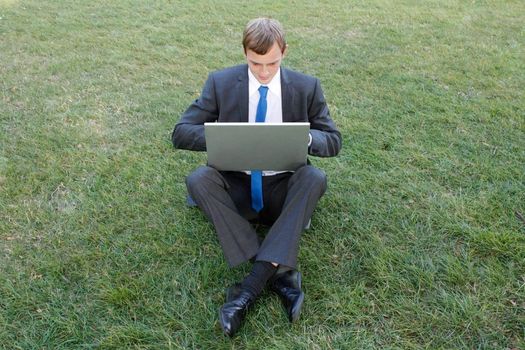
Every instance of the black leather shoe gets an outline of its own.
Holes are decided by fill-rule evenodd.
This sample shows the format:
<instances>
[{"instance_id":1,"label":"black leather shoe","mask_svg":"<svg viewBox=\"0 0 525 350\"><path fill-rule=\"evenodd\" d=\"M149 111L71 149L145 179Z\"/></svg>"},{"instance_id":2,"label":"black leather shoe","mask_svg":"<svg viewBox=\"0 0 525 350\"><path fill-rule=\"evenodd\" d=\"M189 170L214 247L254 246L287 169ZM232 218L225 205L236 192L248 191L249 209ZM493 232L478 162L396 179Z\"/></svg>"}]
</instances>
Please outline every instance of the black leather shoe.
<instances>
[{"instance_id":1,"label":"black leather shoe","mask_svg":"<svg viewBox=\"0 0 525 350\"><path fill-rule=\"evenodd\" d=\"M246 315L247 310L255 302L255 297L250 293L241 289L237 295L227 295L227 301L219 310L219 321L224 333L229 336L232 337L240 327Z\"/></svg>"},{"instance_id":2,"label":"black leather shoe","mask_svg":"<svg viewBox=\"0 0 525 350\"><path fill-rule=\"evenodd\" d=\"M274 275L270 282L270 288L278 294L286 311L289 321L294 322L298 320L304 300L304 294L301 289L301 273L295 270L291 270Z\"/></svg>"},{"instance_id":3,"label":"black leather shoe","mask_svg":"<svg viewBox=\"0 0 525 350\"><path fill-rule=\"evenodd\" d=\"M226 302L229 302L238 297L241 291L241 285L240 283L236 283L226 289Z\"/></svg>"}]
</instances>

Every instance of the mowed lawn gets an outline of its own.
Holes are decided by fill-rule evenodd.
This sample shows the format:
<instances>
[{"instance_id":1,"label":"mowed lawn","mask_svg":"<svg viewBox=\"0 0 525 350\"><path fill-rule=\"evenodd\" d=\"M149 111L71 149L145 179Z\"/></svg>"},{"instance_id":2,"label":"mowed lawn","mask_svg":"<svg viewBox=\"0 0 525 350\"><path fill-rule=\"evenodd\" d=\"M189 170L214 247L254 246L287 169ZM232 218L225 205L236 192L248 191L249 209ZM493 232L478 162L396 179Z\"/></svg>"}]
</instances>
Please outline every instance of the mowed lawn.
<instances>
[{"instance_id":1,"label":"mowed lawn","mask_svg":"<svg viewBox=\"0 0 525 350\"><path fill-rule=\"evenodd\" d=\"M0 349L426 349L525 349L525 3L521 1L241 1L80 1L0 0ZM232 270L226 264L212 227L197 209L185 206L185 175L206 161L206 154L173 150L169 137L174 124L200 91L209 71L243 62L241 33L247 20L264 14L278 18L287 30L289 49L284 65L320 78L333 117L344 136L344 149L336 159L310 159L329 176L329 189L316 210L309 230L302 236L299 268L304 278L305 304L300 321L290 326L275 294L264 293L236 338L223 337L216 317L227 287L249 271L248 265Z\"/></svg>"}]
</instances>

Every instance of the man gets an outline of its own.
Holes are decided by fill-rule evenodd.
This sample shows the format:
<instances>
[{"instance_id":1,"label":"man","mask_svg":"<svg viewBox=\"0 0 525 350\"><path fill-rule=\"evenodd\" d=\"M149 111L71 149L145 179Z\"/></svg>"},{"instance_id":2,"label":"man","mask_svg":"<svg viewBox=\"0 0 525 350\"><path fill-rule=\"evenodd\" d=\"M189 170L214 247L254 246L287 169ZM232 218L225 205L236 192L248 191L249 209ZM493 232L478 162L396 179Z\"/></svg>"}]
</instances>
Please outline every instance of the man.
<instances>
[{"instance_id":1,"label":"man","mask_svg":"<svg viewBox=\"0 0 525 350\"><path fill-rule=\"evenodd\" d=\"M227 290L226 303L219 309L219 321L225 334L231 336L237 331L245 317L246 312L267 285L280 296L290 321L295 321L299 316L304 297L301 287L301 275L296 269L299 241L301 233L306 226L319 199L326 191L326 175L320 170L310 165L306 165L293 172L225 172L206 166L201 167L189 175L186 182L189 194L215 227L221 247L230 266L235 266L250 260L254 262L251 273L239 284L234 285ZM210 122L310 122L309 155L327 157L338 155L341 147L341 136L331 118L318 79L280 67L287 50L283 29L277 20L266 18L258 18L249 22L244 30L243 45L247 64L231 67L210 74L205 84L200 97L191 104L173 130L172 141L176 148L205 152L204 122ZM260 222L271 226L264 239L260 240L250 222Z\"/></svg>"}]
</instances>

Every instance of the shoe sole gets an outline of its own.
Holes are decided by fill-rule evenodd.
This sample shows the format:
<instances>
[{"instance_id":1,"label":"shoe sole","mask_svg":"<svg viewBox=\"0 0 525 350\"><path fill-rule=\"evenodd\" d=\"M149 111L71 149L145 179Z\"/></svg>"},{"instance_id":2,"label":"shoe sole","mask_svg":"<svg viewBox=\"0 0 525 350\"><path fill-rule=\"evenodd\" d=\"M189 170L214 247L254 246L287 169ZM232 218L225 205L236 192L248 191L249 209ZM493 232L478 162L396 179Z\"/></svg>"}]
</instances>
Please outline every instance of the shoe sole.
<instances>
[{"instance_id":1,"label":"shoe sole","mask_svg":"<svg viewBox=\"0 0 525 350\"><path fill-rule=\"evenodd\" d=\"M297 272L298 276L297 277L299 289L301 290L301 294L299 298L300 302L296 304L300 306L294 310L292 310L292 313L290 321L292 323L296 322L299 319L305 295L302 291L302 275L298 270Z\"/></svg>"},{"instance_id":2,"label":"shoe sole","mask_svg":"<svg viewBox=\"0 0 525 350\"><path fill-rule=\"evenodd\" d=\"M289 320L292 323L296 322L299 319L303 304L305 295L304 292L301 292L297 304L296 303L297 307L296 308L291 310L291 314Z\"/></svg>"}]
</instances>

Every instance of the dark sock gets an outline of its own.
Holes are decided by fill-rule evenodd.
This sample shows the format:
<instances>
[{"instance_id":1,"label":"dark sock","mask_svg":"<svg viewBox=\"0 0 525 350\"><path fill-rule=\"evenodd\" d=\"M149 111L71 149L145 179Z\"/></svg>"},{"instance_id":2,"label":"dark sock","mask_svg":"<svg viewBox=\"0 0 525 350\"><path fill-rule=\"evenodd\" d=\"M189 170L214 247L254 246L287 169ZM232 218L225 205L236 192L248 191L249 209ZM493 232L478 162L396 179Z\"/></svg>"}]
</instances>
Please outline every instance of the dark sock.
<instances>
[{"instance_id":1,"label":"dark sock","mask_svg":"<svg viewBox=\"0 0 525 350\"><path fill-rule=\"evenodd\" d=\"M256 261L253 266L250 274L245 277L241 284L241 288L246 290L256 297L261 293L265 286L267 282L273 275L278 268L274 266L270 262L262 261Z\"/></svg>"}]
</instances>

